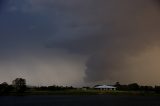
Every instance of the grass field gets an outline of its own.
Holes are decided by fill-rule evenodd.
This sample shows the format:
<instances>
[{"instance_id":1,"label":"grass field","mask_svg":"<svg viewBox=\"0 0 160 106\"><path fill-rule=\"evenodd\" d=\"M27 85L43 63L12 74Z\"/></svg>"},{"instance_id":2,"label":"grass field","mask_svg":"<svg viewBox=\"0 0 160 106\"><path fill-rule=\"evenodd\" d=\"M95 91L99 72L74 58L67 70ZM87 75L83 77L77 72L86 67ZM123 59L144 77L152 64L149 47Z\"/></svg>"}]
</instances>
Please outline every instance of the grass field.
<instances>
[{"instance_id":1,"label":"grass field","mask_svg":"<svg viewBox=\"0 0 160 106\"><path fill-rule=\"evenodd\" d=\"M115 90L117 91L113 91L97 90L88 90L77 89L73 90L67 90L47 91L32 90L26 91L22 94L18 94L21 95L128 95L133 96L131 95L136 96L136 95L139 96L160 96L160 94L157 94L153 92L149 92L135 91L119 91ZM8 95L18 95L16 94L18 93L12 92Z\"/></svg>"}]
</instances>

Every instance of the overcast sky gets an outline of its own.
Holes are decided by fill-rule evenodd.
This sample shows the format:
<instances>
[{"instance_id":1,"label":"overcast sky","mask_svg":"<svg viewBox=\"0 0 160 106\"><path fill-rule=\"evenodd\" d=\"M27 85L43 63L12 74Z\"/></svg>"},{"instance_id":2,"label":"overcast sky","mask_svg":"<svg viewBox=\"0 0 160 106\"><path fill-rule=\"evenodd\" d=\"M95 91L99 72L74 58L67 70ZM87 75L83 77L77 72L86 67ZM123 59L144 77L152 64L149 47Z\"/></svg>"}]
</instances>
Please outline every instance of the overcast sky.
<instances>
[{"instance_id":1,"label":"overcast sky","mask_svg":"<svg viewBox=\"0 0 160 106\"><path fill-rule=\"evenodd\" d=\"M108 84L114 83L117 81L124 83L129 83L136 82L142 84L152 85L159 84L160 78L160 21L160 5L158 0L1 0L0 3L0 82L11 82L14 78L21 77L26 78L29 85L51 85L55 84L60 85L72 85L77 86L95 84L103 83Z\"/></svg>"}]
</instances>

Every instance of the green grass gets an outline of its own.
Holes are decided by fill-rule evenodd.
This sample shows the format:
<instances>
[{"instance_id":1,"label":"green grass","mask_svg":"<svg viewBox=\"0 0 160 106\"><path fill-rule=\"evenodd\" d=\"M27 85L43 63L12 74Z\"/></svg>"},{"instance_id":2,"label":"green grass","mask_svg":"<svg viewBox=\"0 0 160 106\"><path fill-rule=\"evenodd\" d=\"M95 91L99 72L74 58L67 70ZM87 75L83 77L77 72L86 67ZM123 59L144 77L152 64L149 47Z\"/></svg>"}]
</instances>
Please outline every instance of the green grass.
<instances>
[{"instance_id":1,"label":"green grass","mask_svg":"<svg viewBox=\"0 0 160 106\"><path fill-rule=\"evenodd\" d=\"M29 90L25 92L22 94L17 94L16 92L12 92L9 94L7 95L22 95L26 96L31 95L116 95L114 96L118 95L116 96L122 95L137 96L160 96L160 94L157 94L153 92L148 92L132 91L116 91L118 90L114 91L109 91L93 90L94 89L88 90L76 89L74 90L67 90L51 91L45 91L33 90Z\"/></svg>"},{"instance_id":2,"label":"green grass","mask_svg":"<svg viewBox=\"0 0 160 106\"><path fill-rule=\"evenodd\" d=\"M84 90L78 89L80 90L66 90L62 91L64 90L60 91L27 91L23 94L26 95L118 95L116 96L120 95L124 95L137 96L160 96L160 94L155 94L154 92L150 92L146 93L146 92L130 91L108 91L92 90Z\"/></svg>"}]
</instances>

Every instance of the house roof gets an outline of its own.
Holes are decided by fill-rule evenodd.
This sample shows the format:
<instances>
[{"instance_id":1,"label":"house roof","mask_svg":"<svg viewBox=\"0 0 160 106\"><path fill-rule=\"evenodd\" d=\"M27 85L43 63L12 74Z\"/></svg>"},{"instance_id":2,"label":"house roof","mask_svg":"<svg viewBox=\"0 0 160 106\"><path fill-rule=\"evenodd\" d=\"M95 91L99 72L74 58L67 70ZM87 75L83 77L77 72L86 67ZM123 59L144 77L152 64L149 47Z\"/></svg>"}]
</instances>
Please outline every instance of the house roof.
<instances>
[{"instance_id":1,"label":"house roof","mask_svg":"<svg viewBox=\"0 0 160 106\"><path fill-rule=\"evenodd\" d=\"M98 86L94 87L97 88L102 88L103 89L108 88L113 89L117 87L105 85L100 85Z\"/></svg>"}]
</instances>

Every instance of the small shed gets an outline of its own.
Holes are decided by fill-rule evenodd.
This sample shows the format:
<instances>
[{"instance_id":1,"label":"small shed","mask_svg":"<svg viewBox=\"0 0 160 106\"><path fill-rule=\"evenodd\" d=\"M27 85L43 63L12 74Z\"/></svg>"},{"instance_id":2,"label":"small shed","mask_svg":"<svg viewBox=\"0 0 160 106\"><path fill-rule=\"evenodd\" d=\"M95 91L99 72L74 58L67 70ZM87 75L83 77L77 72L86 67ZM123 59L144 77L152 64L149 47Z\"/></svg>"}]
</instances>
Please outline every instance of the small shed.
<instances>
[{"instance_id":1,"label":"small shed","mask_svg":"<svg viewBox=\"0 0 160 106\"><path fill-rule=\"evenodd\" d=\"M104 85L101 85L94 87L95 89L104 90L116 90L116 87L112 86Z\"/></svg>"}]
</instances>

